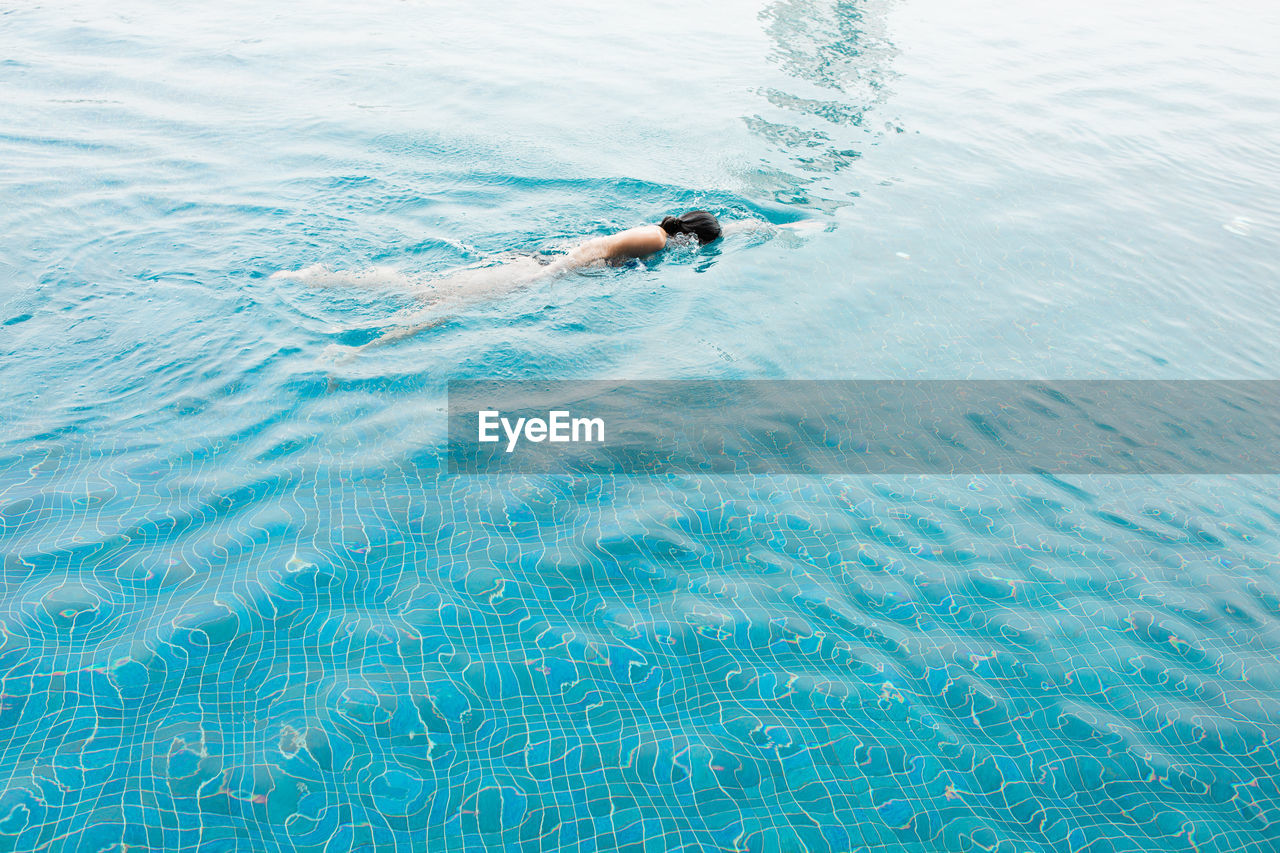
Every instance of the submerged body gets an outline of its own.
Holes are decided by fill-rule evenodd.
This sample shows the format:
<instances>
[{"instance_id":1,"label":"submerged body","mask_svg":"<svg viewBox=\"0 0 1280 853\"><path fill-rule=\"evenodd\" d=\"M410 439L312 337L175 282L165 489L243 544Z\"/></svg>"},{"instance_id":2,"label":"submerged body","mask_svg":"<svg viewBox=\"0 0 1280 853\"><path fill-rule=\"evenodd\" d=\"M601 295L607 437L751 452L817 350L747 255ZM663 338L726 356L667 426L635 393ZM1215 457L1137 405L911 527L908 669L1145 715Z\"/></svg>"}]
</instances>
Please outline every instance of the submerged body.
<instances>
[{"instance_id":1,"label":"submerged body","mask_svg":"<svg viewBox=\"0 0 1280 853\"><path fill-rule=\"evenodd\" d=\"M711 213L699 210L687 212L679 217L666 216L661 223L638 226L612 234L589 239L562 255L554 256L511 255L497 263L465 268L430 281L414 280L384 268L378 268L370 274L340 276L319 265L292 272L276 272L273 277L288 278L320 286L336 283L390 285L409 290L425 303L423 307L402 312L388 324L385 320L376 325L388 329L376 339L359 347L337 347L350 355L364 349L389 343L439 324L448 318L447 310L499 296L541 280L600 264L616 265L652 256L664 250L673 238L702 245L717 240L725 233L775 227L763 222L745 221L727 223L725 228Z\"/></svg>"}]
</instances>

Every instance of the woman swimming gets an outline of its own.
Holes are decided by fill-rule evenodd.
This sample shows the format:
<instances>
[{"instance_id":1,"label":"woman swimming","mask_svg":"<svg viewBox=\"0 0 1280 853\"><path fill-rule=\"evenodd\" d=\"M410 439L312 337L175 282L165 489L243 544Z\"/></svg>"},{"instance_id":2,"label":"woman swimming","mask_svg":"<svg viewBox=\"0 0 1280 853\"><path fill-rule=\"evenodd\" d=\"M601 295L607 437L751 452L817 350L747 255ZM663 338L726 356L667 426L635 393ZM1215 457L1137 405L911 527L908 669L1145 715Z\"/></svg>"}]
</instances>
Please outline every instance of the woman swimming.
<instances>
[{"instance_id":1,"label":"woman swimming","mask_svg":"<svg viewBox=\"0 0 1280 853\"><path fill-rule=\"evenodd\" d=\"M341 281L384 285L395 279L424 300L425 306L402 312L390 321L381 321L375 325L388 330L376 339L356 348L336 347L349 355L407 337L448 320L444 311L486 298L494 298L537 281L600 264L617 266L662 252L672 240L706 245L733 231L795 226L800 223L778 226L751 220L721 224L713 214L704 210L692 210L677 216L666 216L660 223L640 226L585 241L563 255L514 255L497 264L466 268L427 282L410 280L390 270L379 268L372 274L342 277L319 265L296 271L275 273L273 277L288 278L319 285Z\"/></svg>"},{"instance_id":2,"label":"woman swimming","mask_svg":"<svg viewBox=\"0 0 1280 853\"><path fill-rule=\"evenodd\" d=\"M408 278L389 267L377 267L357 273L334 272L320 263L294 271L278 271L271 278L295 280L316 286L349 285L410 290L431 302L500 293L531 282L598 264L621 265L633 260L651 256L665 249L669 241L687 234L701 246L715 241L725 232L717 218L707 211L695 210L677 216L667 216L658 225L645 225L585 241L563 255L512 253L479 265L458 269L439 278L425 281Z\"/></svg>"},{"instance_id":3,"label":"woman swimming","mask_svg":"<svg viewBox=\"0 0 1280 853\"><path fill-rule=\"evenodd\" d=\"M722 236L722 227L715 216L705 210L693 210L678 216L667 216L659 224L639 226L611 235L592 239L578 246L562 258L548 265L544 275L555 274L601 262L616 264L653 255L665 248L669 239L690 234L701 246L713 242Z\"/></svg>"}]
</instances>

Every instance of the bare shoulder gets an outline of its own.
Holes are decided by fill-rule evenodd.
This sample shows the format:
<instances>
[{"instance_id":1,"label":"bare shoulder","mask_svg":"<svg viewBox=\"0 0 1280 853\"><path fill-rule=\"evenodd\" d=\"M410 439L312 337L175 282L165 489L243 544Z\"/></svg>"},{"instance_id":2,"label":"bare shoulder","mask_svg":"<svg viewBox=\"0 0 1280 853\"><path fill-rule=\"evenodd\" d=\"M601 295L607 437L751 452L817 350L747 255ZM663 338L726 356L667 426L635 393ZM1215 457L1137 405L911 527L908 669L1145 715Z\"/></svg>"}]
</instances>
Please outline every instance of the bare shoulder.
<instances>
[{"instance_id":1,"label":"bare shoulder","mask_svg":"<svg viewBox=\"0 0 1280 853\"><path fill-rule=\"evenodd\" d=\"M644 257L659 251L666 246L667 234L658 225L641 226L607 236L598 237L587 241L572 251L562 260L547 268L550 273L585 266L595 262Z\"/></svg>"},{"instance_id":2,"label":"bare shoulder","mask_svg":"<svg viewBox=\"0 0 1280 853\"><path fill-rule=\"evenodd\" d=\"M643 257L662 250L666 246L667 234L659 225L644 225L625 230L607 238L610 245L609 257Z\"/></svg>"}]
</instances>

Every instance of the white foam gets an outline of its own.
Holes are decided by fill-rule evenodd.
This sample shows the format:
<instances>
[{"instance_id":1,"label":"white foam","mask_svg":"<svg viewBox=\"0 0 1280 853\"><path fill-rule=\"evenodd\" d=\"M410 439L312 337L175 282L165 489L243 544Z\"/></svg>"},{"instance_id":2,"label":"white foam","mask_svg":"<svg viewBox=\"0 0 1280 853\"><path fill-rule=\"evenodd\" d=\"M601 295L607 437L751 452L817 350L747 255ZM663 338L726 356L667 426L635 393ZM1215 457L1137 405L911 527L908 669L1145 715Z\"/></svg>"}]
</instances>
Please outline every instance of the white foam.
<instances>
[{"instance_id":1,"label":"white foam","mask_svg":"<svg viewBox=\"0 0 1280 853\"><path fill-rule=\"evenodd\" d=\"M1241 236L1247 236L1251 234L1253 229L1253 221L1247 217L1242 216L1237 216L1221 226L1229 232Z\"/></svg>"}]
</instances>

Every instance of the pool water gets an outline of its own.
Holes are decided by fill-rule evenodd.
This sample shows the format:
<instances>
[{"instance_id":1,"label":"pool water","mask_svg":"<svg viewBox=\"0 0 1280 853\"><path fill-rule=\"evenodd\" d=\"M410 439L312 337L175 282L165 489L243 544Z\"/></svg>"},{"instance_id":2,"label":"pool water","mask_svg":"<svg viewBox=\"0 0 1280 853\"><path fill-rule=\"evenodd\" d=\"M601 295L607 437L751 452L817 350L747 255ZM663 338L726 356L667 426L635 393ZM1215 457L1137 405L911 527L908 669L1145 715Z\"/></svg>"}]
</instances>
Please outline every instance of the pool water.
<instances>
[{"instance_id":1,"label":"pool water","mask_svg":"<svg viewBox=\"0 0 1280 853\"><path fill-rule=\"evenodd\" d=\"M762 4L413 2L173 5L127 0L0 8L0 751L0 850L1271 851L1280 844L1280 482L1274 477L449 477L443 465L445 383L452 378L1276 378L1280 256L1280 11L1265 3L1120 0L1067 5L921 0L783 0ZM592 270L479 303L422 334L349 356L415 306L405 287L518 252L561 251L578 240L695 207L774 225L629 269Z\"/></svg>"}]
</instances>

